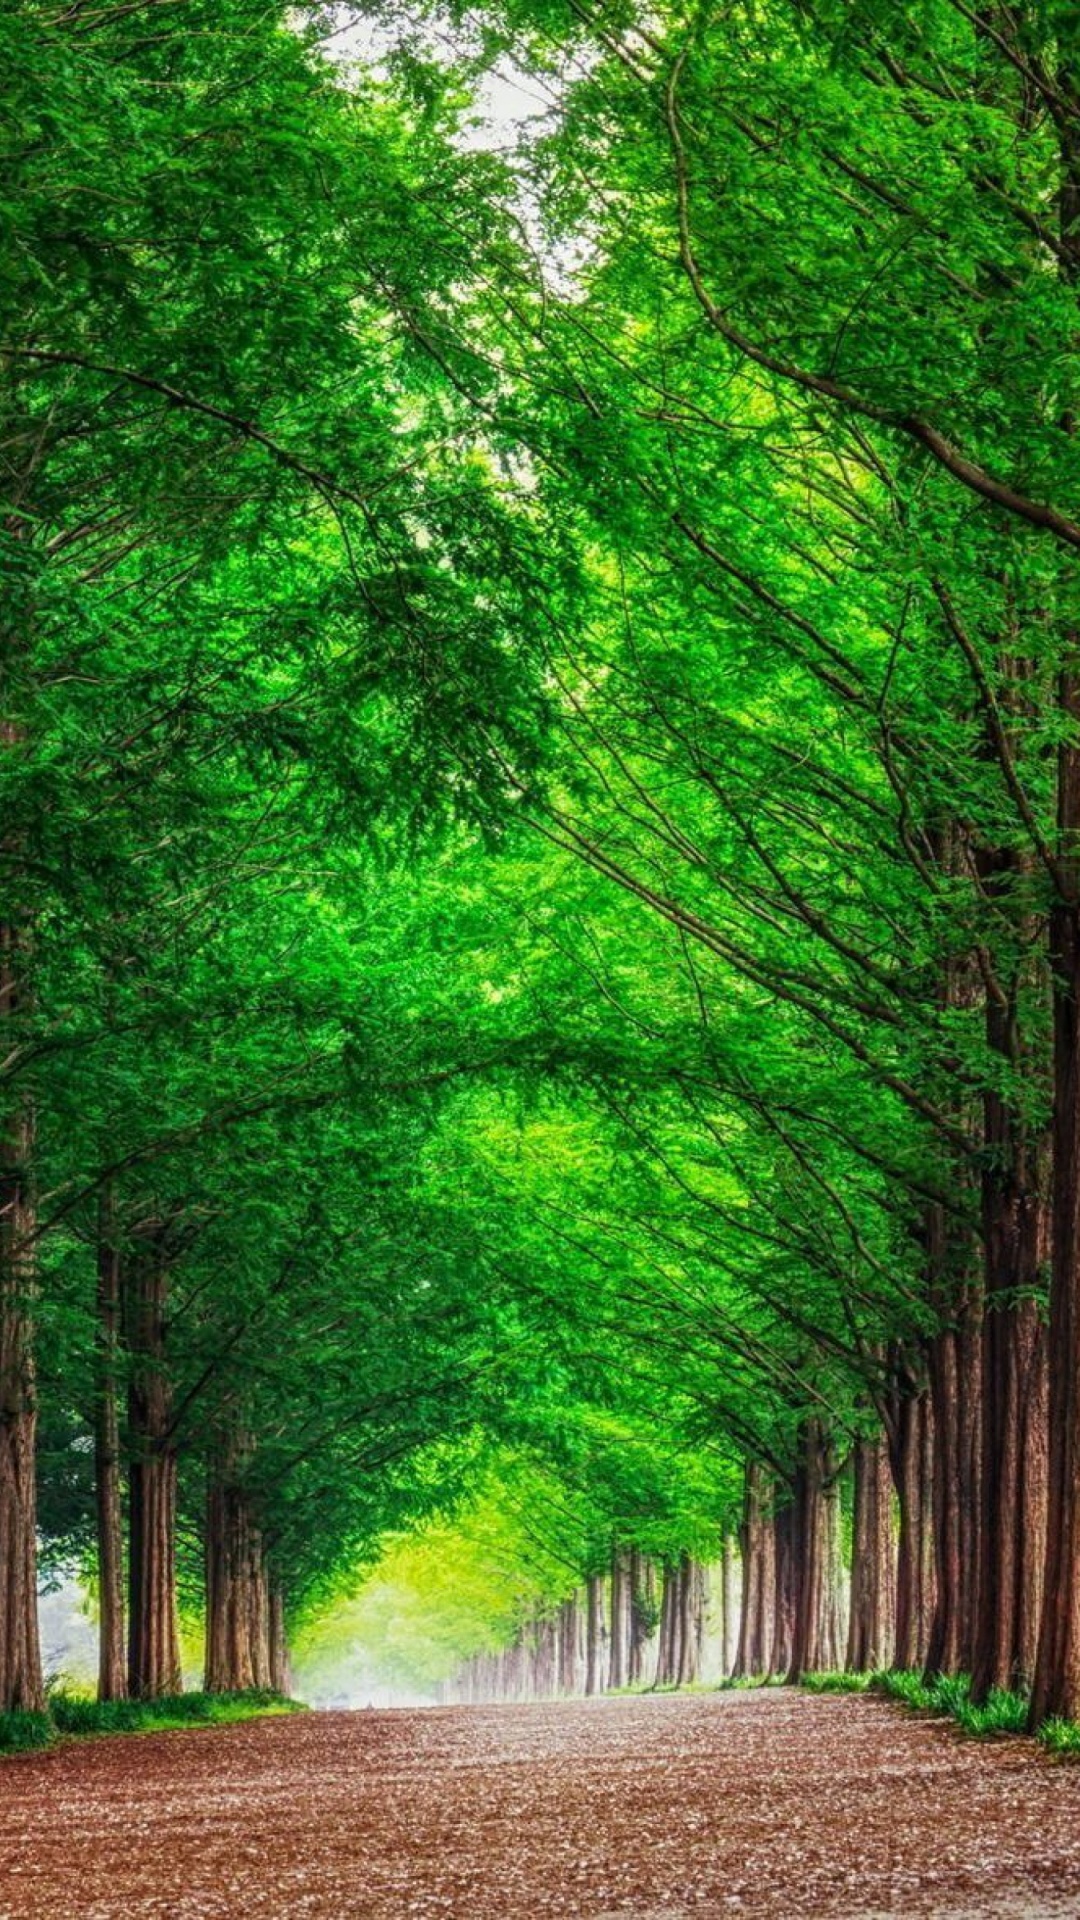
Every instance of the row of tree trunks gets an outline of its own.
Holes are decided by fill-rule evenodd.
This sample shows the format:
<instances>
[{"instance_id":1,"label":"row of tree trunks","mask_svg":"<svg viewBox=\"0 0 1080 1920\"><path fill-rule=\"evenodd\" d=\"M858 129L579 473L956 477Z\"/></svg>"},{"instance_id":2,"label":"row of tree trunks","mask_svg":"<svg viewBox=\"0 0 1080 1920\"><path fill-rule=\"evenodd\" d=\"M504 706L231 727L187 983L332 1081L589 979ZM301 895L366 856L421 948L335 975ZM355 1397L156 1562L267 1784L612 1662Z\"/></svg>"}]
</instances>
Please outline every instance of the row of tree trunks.
<instances>
[{"instance_id":1,"label":"row of tree trunks","mask_svg":"<svg viewBox=\"0 0 1080 1920\"><path fill-rule=\"evenodd\" d=\"M674 1565L664 1567L655 1686L681 1686L693 1683L700 1678L704 1646L706 1590L704 1568L689 1553L683 1553Z\"/></svg>"},{"instance_id":2,"label":"row of tree trunks","mask_svg":"<svg viewBox=\"0 0 1080 1920\"><path fill-rule=\"evenodd\" d=\"M772 1505L772 1484L765 1468L758 1461L750 1461L745 1468L743 1517L739 1535L743 1573L742 1609L734 1673L737 1678L764 1676L772 1672L776 1614L776 1538Z\"/></svg>"},{"instance_id":3,"label":"row of tree trunks","mask_svg":"<svg viewBox=\"0 0 1080 1920\"><path fill-rule=\"evenodd\" d=\"M803 1674L838 1670L843 1657L839 1461L834 1443L821 1422L813 1418L803 1424L791 1510L789 1562L792 1599L792 1645L788 1670L791 1680L798 1680Z\"/></svg>"}]
</instances>

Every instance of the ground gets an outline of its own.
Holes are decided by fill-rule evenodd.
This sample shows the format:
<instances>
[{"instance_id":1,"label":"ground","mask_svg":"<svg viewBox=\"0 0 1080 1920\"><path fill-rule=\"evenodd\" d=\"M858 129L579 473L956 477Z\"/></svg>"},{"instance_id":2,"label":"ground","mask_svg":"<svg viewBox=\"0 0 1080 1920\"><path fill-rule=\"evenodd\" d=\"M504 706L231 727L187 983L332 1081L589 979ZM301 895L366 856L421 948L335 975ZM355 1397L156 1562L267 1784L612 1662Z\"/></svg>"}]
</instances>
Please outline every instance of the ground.
<instances>
[{"instance_id":1,"label":"ground","mask_svg":"<svg viewBox=\"0 0 1080 1920\"><path fill-rule=\"evenodd\" d=\"M313 1714L222 1728L93 1740L0 1761L0 1915L3 1920L247 1920L351 1920L351 1916L453 1916L453 1920L519 1920L580 1915L596 1920L696 1920L703 1916L880 1920L937 1915L956 1920L1041 1920L1080 1913L1080 1767L1052 1763L1026 1742L971 1743L948 1727L867 1697L813 1697L776 1689L695 1696L649 1696L552 1705Z\"/></svg>"}]
</instances>

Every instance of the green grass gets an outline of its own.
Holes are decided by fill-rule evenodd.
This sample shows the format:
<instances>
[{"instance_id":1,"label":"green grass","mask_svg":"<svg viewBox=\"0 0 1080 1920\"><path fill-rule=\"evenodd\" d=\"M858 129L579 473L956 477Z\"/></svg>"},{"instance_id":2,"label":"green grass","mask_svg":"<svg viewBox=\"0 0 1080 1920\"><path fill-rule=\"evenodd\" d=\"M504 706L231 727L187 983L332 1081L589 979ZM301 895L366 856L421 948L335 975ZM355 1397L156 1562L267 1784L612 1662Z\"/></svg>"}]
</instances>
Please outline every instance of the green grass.
<instances>
[{"instance_id":1,"label":"green grass","mask_svg":"<svg viewBox=\"0 0 1080 1920\"><path fill-rule=\"evenodd\" d=\"M1080 1724L1055 1717L1045 1721L1035 1736L1048 1753L1058 1758L1080 1760Z\"/></svg>"},{"instance_id":2,"label":"green grass","mask_svg":"<svg viewBox=\"0 0 1080 1920\"><path fill-rule=\"evenodd\" d=\"M59 1691L51 1692L46 1714L14 1713L0 1715L0 1753L39 1749L50 1745L58 1737L83 1737L106 1734L149 1732L200 1725L230 1724L254 1718L303 1711L302 1706L267 1689L254 1689L243 1693L216 1695L203 1692L189 1692L148 1701L126 1700L101 1703L88 1696Z\"/></svg>"},{"instance_id":3,"label":"green grass","mask_svg":"<svg viewBox=\"0 0 1080 1920\"><path fill-rule=\"evenodd\" d=\"M929 1682L916 1672L886 1672L871 1677L874 1689L910 1708L952 1717L963 1733L976 1738L1025 1735L1028 1731L1029 1701L1024 1693L998 1688L992 1689L986 1702L979 1706L971 1701L969 1676L943 1676ZM1055 1718L1046 1721L1034 1736L1047 1753L1058 1758L1080 1759L1080 1724Z\"/></svg>"},{"instance_id":4,"label":"green grass","mask_svg":"<svg viewBox=\"0 0 1080 1920\"><path fill-rule=\"evenodd\" d=\"M57 1735L54 1725L48 1714L19 1711L0 1713L0 1754L44 1748L51 1744Z\"/></svg>"},{"instance_id":5,"label":"green grass","mask_svg":"<svg viewBox=\"0 0 1080 1920\"><path fill-rule=\"evenodd\" d=\"M859 1693L867 1691L874 1677L870 1672L833 1672L804 1674L799 1682L803 1689L818 1694L841 1693Z\"/></svg>"}]
</instances>

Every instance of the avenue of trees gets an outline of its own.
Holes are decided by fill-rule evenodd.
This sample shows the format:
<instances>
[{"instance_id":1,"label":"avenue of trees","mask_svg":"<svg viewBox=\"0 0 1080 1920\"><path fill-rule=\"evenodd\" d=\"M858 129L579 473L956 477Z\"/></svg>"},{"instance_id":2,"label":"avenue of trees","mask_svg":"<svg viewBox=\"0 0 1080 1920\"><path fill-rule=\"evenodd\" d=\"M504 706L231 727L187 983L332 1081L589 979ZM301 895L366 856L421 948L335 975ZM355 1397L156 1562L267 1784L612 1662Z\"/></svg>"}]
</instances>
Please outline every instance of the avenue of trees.
<instances>
[{"instance_id":1,"label":"avenue of trees","mask_svg":"<svg viewBox=\"0 0 1080 1920\"><path fill-rule=\"evenodd\" d=\"M900 1665L1028 1693L1032 1722L1080 1718L1080 30L1070 4L784 0L704 11L545 0L437 11L280 9L250 0L130 5L16 0L1 35L0 485L0 1710L42 1708L37 1563L82 1567L100 1615L102 1698L176 1691L181 1612L204 1617L208 1688L287 1687L287 1632L318 1614L392 1538L497 1504L489 1550L507 1585L466 1683L478 1693L688 1680L697 1670L708 1564L740 1675ZM528 108L482 125L496 74Z\"/></svg>"}]
</instances>

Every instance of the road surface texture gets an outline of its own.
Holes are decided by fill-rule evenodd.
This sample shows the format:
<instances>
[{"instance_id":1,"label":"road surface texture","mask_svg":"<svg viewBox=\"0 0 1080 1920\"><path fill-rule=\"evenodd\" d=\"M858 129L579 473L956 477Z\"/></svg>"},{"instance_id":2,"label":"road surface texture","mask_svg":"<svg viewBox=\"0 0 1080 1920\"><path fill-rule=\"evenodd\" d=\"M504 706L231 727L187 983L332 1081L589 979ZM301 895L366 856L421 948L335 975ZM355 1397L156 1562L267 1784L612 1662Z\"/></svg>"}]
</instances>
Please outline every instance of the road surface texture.
<instances>
[{"instance_id":1,"label":"road surface texture","mask_svg":"<svg viewBox=\"0 0 1080 1920\"><path fill-rule=\"evenodd\" d=\"M595 1920L697 1920L701 1916L842 1916L844 1920L948 1914L951 1920L1037 1920L1080 1915L1080 1767L1051 1763L1025 1742L977 1743L873 1699L765 1691L524 1706L306 1715L225 1727L92 1740L0 1762L0 1912L5 1920L162 1920L347 1919L351 1916L454 1916L456 1920L532 1920L579 1915Z\"/></svg>"}]
</instances>

